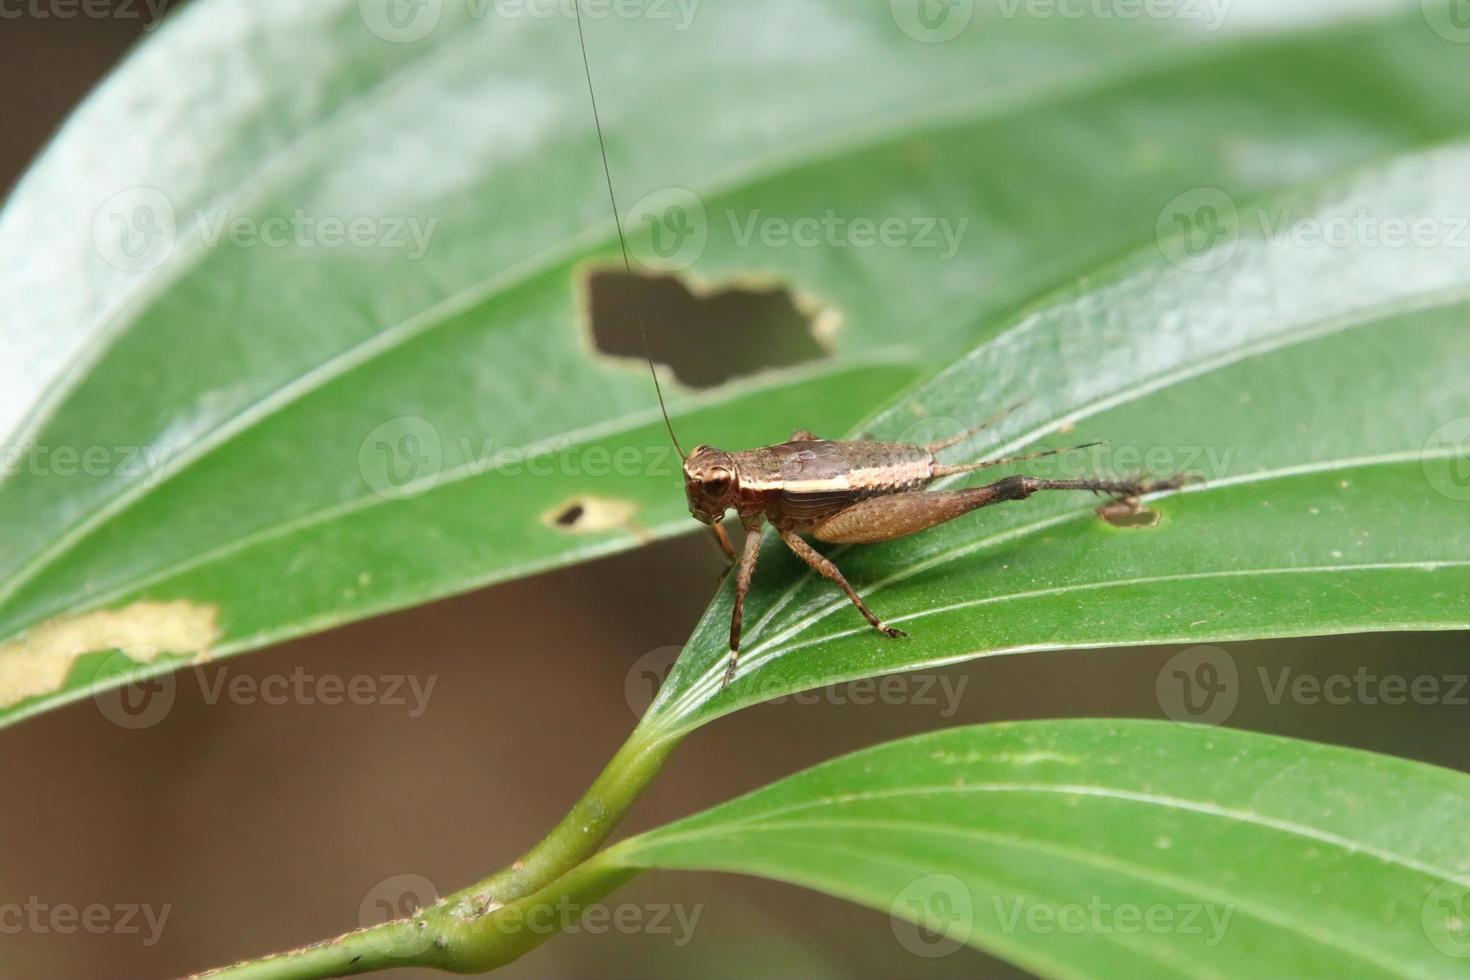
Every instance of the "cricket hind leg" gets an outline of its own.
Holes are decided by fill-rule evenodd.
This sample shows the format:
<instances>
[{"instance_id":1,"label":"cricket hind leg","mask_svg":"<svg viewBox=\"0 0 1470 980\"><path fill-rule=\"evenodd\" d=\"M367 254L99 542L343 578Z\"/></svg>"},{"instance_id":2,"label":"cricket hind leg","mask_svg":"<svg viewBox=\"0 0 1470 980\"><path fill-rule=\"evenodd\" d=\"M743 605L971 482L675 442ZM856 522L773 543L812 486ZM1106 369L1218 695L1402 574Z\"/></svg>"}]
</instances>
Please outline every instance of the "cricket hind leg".
<instances>
[{"instance_id":1,"label":"cricket hind leg","mask_svg":"<svg viewBox=\"0 0 1470 980\"><path fill-rule=\"evenodd\" d=\"M871 543L895 539L936 526L984 506L1010 500L1021 500L1040 490L1085 490L1127 499L1155 492L1176 489L1190 481L1188 477L1177 476L1159 480L1112 480L1091 478L1055 480L1020 476L1011 476L986 486L946 491L915 491L867 499L846 508L815 527L812 533L817 540L834 543Z\"/></svg>"},{"instance_id":2,"label":"cricket hind leg","mask_svg":"<svg viewBox=\"0 0 1470 980\"><path fill-rule=\"evenodd\" d=\"M814 570L840 587L858 610L873 627L889 637L899 637L908 636L906 632L887 625L874 614L847 581L841 572L832 561L819 553L794 531L784 529L779 532L783 540L791 550Z\"/></svg>"}]
</instances>

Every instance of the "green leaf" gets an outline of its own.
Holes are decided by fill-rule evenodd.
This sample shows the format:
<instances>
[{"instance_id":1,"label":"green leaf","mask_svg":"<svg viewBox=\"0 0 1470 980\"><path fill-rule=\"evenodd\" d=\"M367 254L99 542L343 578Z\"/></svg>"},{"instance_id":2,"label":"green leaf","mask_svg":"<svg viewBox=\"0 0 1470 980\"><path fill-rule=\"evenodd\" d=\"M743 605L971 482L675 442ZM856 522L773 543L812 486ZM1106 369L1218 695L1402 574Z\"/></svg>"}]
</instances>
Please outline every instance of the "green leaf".
<instances>
[{"instance_id":1,"label":"green leaf","mask_svg":"<svg viewBox=\"0 0 1470 980\"><path fill-rule=\"evenodd\" d=\"M1046 977L1463 976L1470 943L1465 916L1470 907L1470 778L1451 771L1357 751L1244 732L1143 721L1067 720L959 728L892 742L829 762L687 819L624 841L591 862L601 871L651 868L740 872L799 884L892 913L896 938L921 957L939 957L968 942Z\"/></svg>"},{"instance_id":2,"label":"green leaf","mask_svg":"<svg viewBox=\"0 0 1470 980\"><path fill-rule=\"evenodd\" d=\"M990 654L1042 649L1395 629L1443 629L1470 626L1470 503L1465 453L1470 441L1470 332L1469 144L1405 158L1290 198L1249 206L1221 199L1213 246L1188 255L1182 239L1169 239L1020 314L997 337L904 397L865 427L885 438L913 433L916 405L955 432L1028 395L1023 408L940 458L975 460L1009 454L1049 435L1048 443L1111 439L1106 447L1020 465L1026 472L1073 477L1096 471L1196 472L1208 482L1151 503L1158 526L1123 529L1101 520L1089 495L1056 492L984 510L899 541L829 552L878 615L913 635L889 640L868 627L838 591L770 540L757 567L737 679L721 691L732 597L728 586L710 608L645 718L652 730L686 731L720 714L769 697L850 679ZM986 483L1000 474L988 470L944 482Z\"/></svg>"},{"instance_id":3,"label":"green leaf","mask_svg":"<svg viewBox=\"0 0 1470 980\"><path fill-rule=\"evenodd\" d=\"M0 212L0 649L0 720L13 720L123 676L72 658L99 641L165 670L202 646L222 654L690 529L641 366L588 355L580 276L617 255L572 21L507 14L494 4L422 4L404 35L355 0L199 0L165 23L76 113ZM586 28L614 174L638 257L650 243L637 203L662 188L688 187L701 201L709 238L688 275L705 284L774 280L840 315L826 359L736 380L707 393L671 392L687 437L739 446L780 440L796 424L840 432L923 371L945 363L990 331L997 313L1148 237L1171 198L1205 184L1243 197L1470 131L1470 104L1446 97L1468 78L1462 49L1428 27L1418 0L1364 5L1302 1L1284 21L1272 7L1235 4L1227 19L1029 20L983 5L970 29L943 44L905 34L887 5L825 0L769 0L629 18L599 18ZM822 217L828 209L845 220L930 219L929 247L857 247L846 238L803 249L743 235L751 221ZM571 533L547 517L590 497L586 533ZM341 243L322 221L366 222L366 241ZM966 221L951 256L933 225ZM123 610L67 626L58 615ZM624 448L632 471L608 469Z\"/></svg>"}]
</instances>

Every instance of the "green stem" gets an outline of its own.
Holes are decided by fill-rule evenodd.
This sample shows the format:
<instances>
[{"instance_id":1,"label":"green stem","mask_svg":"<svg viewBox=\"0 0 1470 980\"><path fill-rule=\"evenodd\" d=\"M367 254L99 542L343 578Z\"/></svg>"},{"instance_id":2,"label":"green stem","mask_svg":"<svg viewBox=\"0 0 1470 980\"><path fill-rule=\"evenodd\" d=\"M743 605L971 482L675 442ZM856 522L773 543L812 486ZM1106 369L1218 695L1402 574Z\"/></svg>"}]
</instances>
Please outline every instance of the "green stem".
<instances>
[{"instance_id":1,"label":"green stem","mask_svg":"<svg viewBox=\"0 0 1470 980\"><path fill-rule=\"evenodd\" d=\"M478 884L448 897L445 901L469 903L478 914L512 902L542 888L591 857L604 842L664 764L678 742L677 737L663 739L641 736L641 726L623 745L575 806L537 845L512 864Z\"/></svg>"},{"instance_id":2,"label":"green stem","mask_svg":"<svg viewBox=\"0 0 1470 980\"><path fill-rule=\"evenodd\" d=\"M392 967L423 966L458 972L481 972L508 963L553 935L589 901L608 893L636 872L597 864L586 865L662 767L680 739L638 727L567 815L536 845L509 866L473 886L447 896L408 919L395 920L291 951L239 963L202 975L230 980L309 980L358 974Z\"/></svg>"}]
</instances>

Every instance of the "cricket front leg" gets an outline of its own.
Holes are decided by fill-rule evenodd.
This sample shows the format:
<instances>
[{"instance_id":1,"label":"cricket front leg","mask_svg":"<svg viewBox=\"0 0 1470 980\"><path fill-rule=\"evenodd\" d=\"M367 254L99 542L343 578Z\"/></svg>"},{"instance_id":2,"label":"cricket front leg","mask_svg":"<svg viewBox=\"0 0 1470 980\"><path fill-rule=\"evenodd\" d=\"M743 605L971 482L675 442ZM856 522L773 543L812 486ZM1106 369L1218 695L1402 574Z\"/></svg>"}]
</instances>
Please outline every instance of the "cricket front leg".
<instances>
[{"instance_id":1,"label":"cricket front leg","mask_svg":"<svg viewBox=\"0 0 1470 980\"><path fill-rule=\"evenodd\" d=\"M715 542L730 565L736 564L737 558L725 529L721 523L717 522L709 526ZM729 572L727 567L725 572Z\"/></svg>"},{"instance_id":2,"label":"cricket front leg","mask_svg":"<svg viewBox=\"0 0 1470 980\"><path fill-rule=\"evenodd\" d=\"M850 585L834 563L811 547L806 541L793 531L782 529L779 534L791 550L806 562L813 569L840 587L869 623L881 632L890 637L900 637L909 635L903 631L885 624L870 610L863 600Z\"/></svg>"},{"instance_id":3,"label":"cricket front leg","mask_svg":"<svg viewBox=\"0 0 1470 980\"><path fill-rule=\"evenodd\" d=\"M738 565L735 597L730 630L728 666L722 684L722 688L730 683L736 671L743 623L743 607L752 582L760 547L760 526L758 521L745 523L746 536Z\"/></svg>"}]
</instances>

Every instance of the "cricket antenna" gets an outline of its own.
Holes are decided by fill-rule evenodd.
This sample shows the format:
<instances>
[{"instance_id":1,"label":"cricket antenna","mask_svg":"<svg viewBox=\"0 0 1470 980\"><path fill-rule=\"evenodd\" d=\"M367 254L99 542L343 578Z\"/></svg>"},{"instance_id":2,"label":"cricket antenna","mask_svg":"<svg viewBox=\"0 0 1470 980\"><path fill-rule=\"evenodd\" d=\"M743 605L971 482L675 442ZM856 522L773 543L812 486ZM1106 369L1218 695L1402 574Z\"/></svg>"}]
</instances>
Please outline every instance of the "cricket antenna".
<instances>
[{"instance_id":1,"label":"cricket antenna","mask_svg":"<svg viewBox=\"0 0 1470 980\"><path fill-rule=\"evenodd\" d=\"M579 42L605 177L620 247L626 271L631 279L633 273L615 195L606 146L595 96L580 12L580 0L573 0ZM635 304L635 312L648 366L653 379L658 402L668 432L675 447L681 458L687 459L674 431L651 354L651 349L641 311Z\"/></svg>"}]
</instances>

